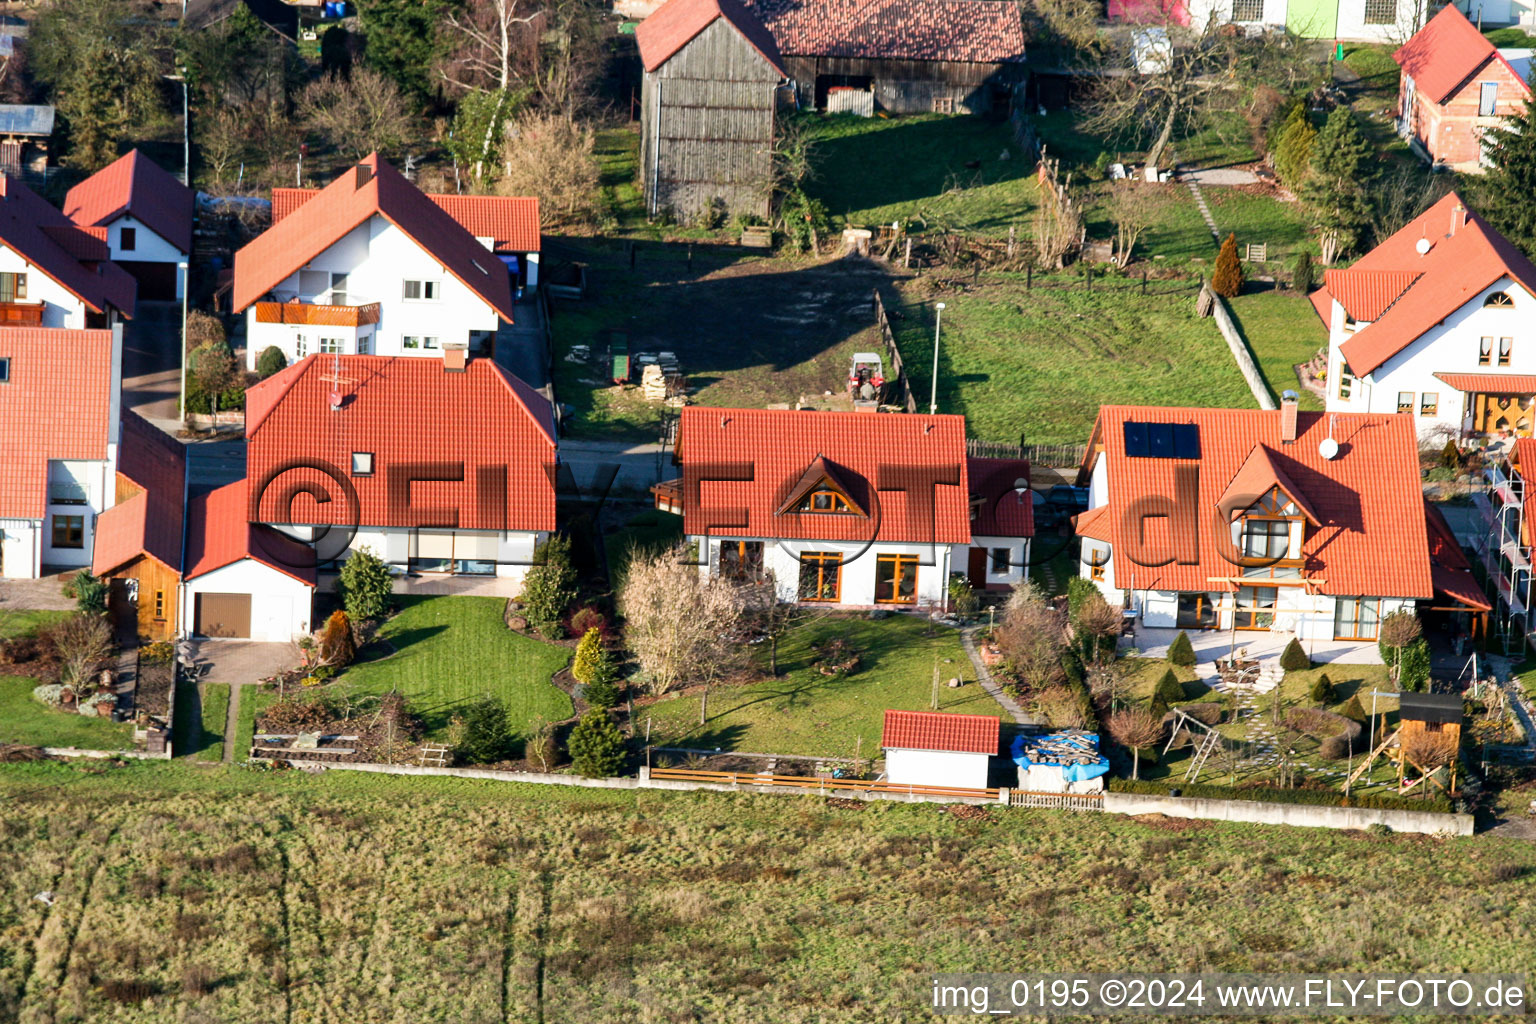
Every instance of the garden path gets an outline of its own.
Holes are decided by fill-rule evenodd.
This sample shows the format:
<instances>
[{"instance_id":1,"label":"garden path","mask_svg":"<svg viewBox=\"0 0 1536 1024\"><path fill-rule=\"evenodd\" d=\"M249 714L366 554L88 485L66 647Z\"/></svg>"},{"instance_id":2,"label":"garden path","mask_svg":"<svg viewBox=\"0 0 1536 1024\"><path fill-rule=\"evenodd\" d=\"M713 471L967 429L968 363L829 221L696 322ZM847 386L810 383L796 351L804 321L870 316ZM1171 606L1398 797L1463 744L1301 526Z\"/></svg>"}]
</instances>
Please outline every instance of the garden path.
<instances>
[{"instance_id":1,"label":"garden path","mask_svg":"<svg viewBox=\"0 0 1536 1024\"><path fill-rule=\"evenodd\" d=\"M962 644L972 664L979 682L982 687L1012 718L1015 723L1026 726L1043 727L1048 723L1024 711L1012 697L1008 695L994 679L988 667L981 658L975 642L975 638L981 627L966 627L961 634Z\"/></svg>"}]
</instances>

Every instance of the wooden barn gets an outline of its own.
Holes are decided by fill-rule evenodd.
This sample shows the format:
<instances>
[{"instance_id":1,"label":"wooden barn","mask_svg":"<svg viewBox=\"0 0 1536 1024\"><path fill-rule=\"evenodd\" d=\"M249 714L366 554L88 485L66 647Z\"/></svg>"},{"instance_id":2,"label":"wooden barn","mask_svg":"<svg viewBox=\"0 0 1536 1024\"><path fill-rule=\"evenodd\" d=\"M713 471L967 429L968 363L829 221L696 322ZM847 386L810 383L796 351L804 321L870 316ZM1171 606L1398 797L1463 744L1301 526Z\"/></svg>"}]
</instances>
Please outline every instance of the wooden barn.
<instances>
[{"instance_id":1,"label":"wooden barn","mask_svg":"<svg viewBox=\"0 0 1536 1024\"><path fill-rule=\"evenodd\" d=\"M652 217L668 214L682 222L695 221L713 209L726 214L768 215L771 198L772 151L777 93L785 78L779 52L766 28L736 0L670 0L637 27L636 36L643 66L641 168L647 212Z\"/></svg>"},{"instance_id":2,"label":"wooden barn","mask_svg":"<svg viewBox=\"0 0 1536 1024\"><path fill-rule=\"evenodd\" d=\"M788 75L793 79L799 106L864 113L1006 113L1016 90L1026 79L1024 34L1019 5L1011 0L747 0L748 7L771 33Z\"/></svg>"}]
</instances>

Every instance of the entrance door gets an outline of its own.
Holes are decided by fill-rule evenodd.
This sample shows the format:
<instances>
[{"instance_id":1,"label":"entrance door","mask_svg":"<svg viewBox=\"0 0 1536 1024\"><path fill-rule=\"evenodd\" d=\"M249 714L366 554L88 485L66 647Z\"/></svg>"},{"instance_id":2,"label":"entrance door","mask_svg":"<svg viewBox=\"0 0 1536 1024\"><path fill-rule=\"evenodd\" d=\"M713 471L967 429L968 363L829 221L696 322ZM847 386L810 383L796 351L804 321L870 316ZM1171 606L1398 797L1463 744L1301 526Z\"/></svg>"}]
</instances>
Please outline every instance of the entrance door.
<instances>
[{"instance_id":1,"label":"entrance door","mask_svg":"<svg viewBox=\"0 0 1536 1024\"><path fill-rule=\"evenodd\" d=\"M969 550L967 575L972 588L981 589L985 587L988 562L988 551L984 548L972 546Z\"/></svg>"},{"instance_id":2,"label":"entrance door","mask_svg":"<svg viewBox=\"0 0 1536 1024\"><path fill-rule=\"evenodd\" d=\"M1236 630L1269 630L1273 624L1278 588L1271 586L1243 586L1238 589L1236 605Z\"/></svg>"},{"instance_id":3,"label":"entrance door","mask_svg":"<svg viewBox=\"0 0 1536 1024\"><path fill-rule=\"evenodd\" d=\"M1478 394L1476 398L1473 429L1476 433L1492 433L1502 430L1509 431L1520 437L1532 436L1533 418L1533 408L1536 404L1531 398L1514 395L1500 395Z\"/></svg>"},{"instance_id":4,"label":"entrance door","mask_svg":"<svg viewBox=\"0 0 1536 1024\"><path fill-rule=\"evenodd\" d=\"M251 596L247 594L202 593L196 596L194 629L198 635L210 637L237 638L248 638L250 634L251 610Z\"/></svg>"},{"instance_id":5,"label":"entrance door","mask_svg":"<svg viewBox=\"0 0 1536 1024\"><path fill-rule=\"evenodd\" d=\"M1179 593L1178 598L1177 616L1176 625L1182 629L1214 629L1217 625L1217 604L1212 595L1203 593Z\"/></svg>"}]
</instances>

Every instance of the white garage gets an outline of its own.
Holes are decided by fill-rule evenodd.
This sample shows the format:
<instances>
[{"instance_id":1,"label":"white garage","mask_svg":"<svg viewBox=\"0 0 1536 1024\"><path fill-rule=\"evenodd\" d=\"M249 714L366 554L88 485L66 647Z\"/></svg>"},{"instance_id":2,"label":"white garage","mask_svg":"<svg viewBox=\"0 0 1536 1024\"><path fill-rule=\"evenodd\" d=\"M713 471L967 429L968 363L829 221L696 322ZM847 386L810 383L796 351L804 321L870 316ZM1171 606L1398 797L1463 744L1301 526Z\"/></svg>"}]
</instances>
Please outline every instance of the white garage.
<instances>
[{"instance_id":1,"label":"white garage","mask_svg":"<svg viewBox=\"0 0 1536 1024\"><path fill-rule=\"evenodd\" d=\"M991 760L999 753L1000 720L993 716L886 710L882 741L885 756L886 778L891 783L935 788L987 789Z\"/></svg>"}]
</instances>

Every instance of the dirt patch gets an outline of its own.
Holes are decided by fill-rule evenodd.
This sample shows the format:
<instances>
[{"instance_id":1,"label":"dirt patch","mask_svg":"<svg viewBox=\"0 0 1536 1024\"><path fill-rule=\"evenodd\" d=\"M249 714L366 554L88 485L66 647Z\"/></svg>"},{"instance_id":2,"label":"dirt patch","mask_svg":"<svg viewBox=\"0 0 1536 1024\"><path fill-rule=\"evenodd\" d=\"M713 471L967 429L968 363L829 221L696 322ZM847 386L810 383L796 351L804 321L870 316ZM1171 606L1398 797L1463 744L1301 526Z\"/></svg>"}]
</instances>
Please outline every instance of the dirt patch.
<instances>
[{"instance_id":1,"label":"dirt patch","mask_svg":"<svg viewBox=\"0 0 1536 1024\"><path fill-rule=\"evenodd\" d=\"M991 809L981 806L964 804L946 805L944 810L950 817L958 820L970 822L990 822L992 818Z\"/></svg>"},{"instance_id":2,"label":"dirt patch","mask_svg":"<svg viewBox=\"0 0 1536 1024\"><path fill-rule=\"evenodd\" d=\"M1157 831L1176 832L1199 831L1207 829L1211 826L1211 822L1204 820L1170 816L1159 813L1149 813L1132 816L1132 820Z\"/></svg>"},{"instance_id":3,"label":"dirt patch","mask_svg":"<svg viewBox=\"0 0 1536 1024\"><path fill-rule=\"evenodd\" d=\"M866 809L867 805L865 801L850 798L830 797L826 801L826 805L830 808L843 810L862 811Z\"/></svg>"}]
</instances>

